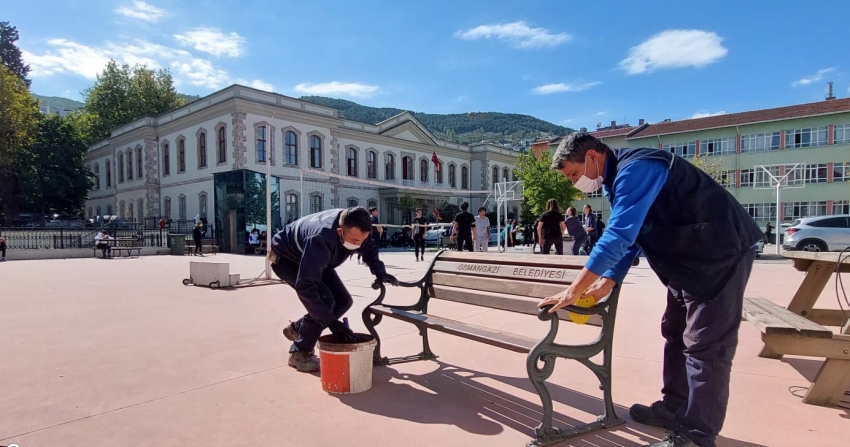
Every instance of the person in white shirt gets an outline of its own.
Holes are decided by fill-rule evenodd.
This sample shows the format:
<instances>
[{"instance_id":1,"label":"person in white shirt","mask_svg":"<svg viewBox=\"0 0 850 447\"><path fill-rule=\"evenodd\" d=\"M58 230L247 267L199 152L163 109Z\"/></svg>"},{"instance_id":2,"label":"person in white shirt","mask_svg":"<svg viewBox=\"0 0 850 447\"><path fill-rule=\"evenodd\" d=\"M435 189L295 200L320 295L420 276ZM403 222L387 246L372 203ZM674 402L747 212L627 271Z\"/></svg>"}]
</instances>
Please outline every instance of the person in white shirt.
<instances>
[{"instance_id":1,"label":"person in white shirt","mask_svg":"<svg viewBox=\"0 0 850 447\"><path fill-rule=\"evenodd\" d=\"M491 223L488 217L486 217L486 207L479 207L478 214L475 218L475 227L476 235L474 244L474 251L487 252L489 243Z\"/></svg>"},{"instance_id":2,"label":"person in white shirt","mask_svg":"<svg viewBox=\"0 0 850 447\"><path fill-rule=\"evenodd\" d=\"M102 249L102 254L104 259L111 258L111 249L108 240L113 239L104 231L102 231L95 236L96 248Z\"/></svg>"}]
</instances>

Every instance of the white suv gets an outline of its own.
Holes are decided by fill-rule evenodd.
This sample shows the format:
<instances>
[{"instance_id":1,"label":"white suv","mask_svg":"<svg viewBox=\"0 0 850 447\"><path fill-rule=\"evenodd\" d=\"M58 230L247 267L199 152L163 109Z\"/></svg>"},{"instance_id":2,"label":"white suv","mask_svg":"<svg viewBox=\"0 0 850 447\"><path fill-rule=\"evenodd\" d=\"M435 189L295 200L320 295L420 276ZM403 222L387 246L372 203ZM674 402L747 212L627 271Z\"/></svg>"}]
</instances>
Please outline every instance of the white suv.
<instances>
[{"instance_id":1,"label":"white suv","mask_svg":"<svg viewBox=\"0 0 850 447\"><path fill-rule=\"evenodd\" d=\"M850 246L850 214L811 217L795 220L785 231L783 246L786 250L818 251L840 251Z\"/></svg>"}]
</instances>

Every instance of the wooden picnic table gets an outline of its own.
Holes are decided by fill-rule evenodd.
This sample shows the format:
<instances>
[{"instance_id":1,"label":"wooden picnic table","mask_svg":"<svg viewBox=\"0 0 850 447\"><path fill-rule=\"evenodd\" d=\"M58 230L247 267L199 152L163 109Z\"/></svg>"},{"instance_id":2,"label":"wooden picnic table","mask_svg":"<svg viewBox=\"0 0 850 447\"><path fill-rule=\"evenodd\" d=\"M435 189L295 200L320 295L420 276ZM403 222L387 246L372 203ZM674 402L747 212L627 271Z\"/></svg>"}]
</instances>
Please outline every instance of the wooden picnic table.
<instances>
[{"instance_id":1,"label":"wooden picnic table","mask_svg":"<svg viewBox=\"0 0 850 447\"><path fill-rule=\"evenodd\" d=\"M839 261L839 252L813 252L785 251L782 256L792 260L795 270L807 272L804 278L787 307L783 308L767 300L759 298L744 298L744 317L758 327L763 332L762 339L766 343L759 357L779 359L784 355L793 355L826 358L803 400L804 403L825 406L835 406L843 399L850 386L850 309L815 308L818 299L836 271L843 273L850 272L850 255L845 254ZM838 327L837 331L828 327Z\"/></svg>"}]
</instances>

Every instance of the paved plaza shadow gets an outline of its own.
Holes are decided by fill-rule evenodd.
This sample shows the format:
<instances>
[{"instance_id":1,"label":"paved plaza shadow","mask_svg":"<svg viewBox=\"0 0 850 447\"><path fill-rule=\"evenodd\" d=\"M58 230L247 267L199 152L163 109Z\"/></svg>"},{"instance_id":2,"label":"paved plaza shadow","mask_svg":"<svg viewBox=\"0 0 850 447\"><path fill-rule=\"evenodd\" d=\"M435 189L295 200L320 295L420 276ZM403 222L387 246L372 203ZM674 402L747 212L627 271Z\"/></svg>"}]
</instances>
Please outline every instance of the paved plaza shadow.
<instances>
[{"instance_id":1,"label":"paved plaza shadow","mask_svg":"<svg viewBox=\"0 0 850 447\"><path fill-rule=\"evenodd\" d=\"M481 379L496 381L527 392L536 394L530 381L525 377L508 377L474 371L437 361L437 370L418 375L401 373L392 366L375 368L373 373L374 389L364 393L351 395L335 395L343 403L357 410L373 414L425 424L438 424L453 425L471 433L490 436L502 433L505 427L531 437L542 416L542 407L539 401L529 401L483 384ZM641 425L629 420L627 424L619 426L610 431L601 430L566 440L558 445L563 447L595 445L615 445L625 447L637 447L652 444L664 436L664 430ZM587 420L579 421L556 411L553 417L555 425L567 429L583 422L590 422L595 414L601 413L603 406L600 398L553 384L548 385L554 401L565 404L589 414ZM720 437L717 445L736 447L766 447L759 445ZM615 405L619 417L628 419L628 408L621 405Z\"/></svg>"},{"instance_id":2,"label":"paved plaza shadow","mask_svg":"<svg viewBox=\"0 0 850 447\"><path fill-rule=\"evenodd\" d=\"M825 360L819 359L788 357L783 357L782 362L788 364L810 382L813 381ZM850 419L850 390L846 390L843 398L836 407L844 411L840 416L845 419ZM788 388L791 394L802 399L809 388L808 386L793 386Z\"/></svg>"}]
</instances>

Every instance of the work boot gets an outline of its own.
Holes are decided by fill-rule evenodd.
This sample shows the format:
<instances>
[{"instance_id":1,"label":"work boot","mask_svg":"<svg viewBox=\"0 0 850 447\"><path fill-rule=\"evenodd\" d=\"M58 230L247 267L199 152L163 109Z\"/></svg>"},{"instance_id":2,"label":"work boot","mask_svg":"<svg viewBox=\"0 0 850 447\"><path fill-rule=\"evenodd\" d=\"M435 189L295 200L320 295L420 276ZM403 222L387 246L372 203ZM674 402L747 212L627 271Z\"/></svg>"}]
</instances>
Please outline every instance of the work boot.
<instances>
[{"instance_id":1,"label":"work boot","mask_svg":"<svg viewBox=\"0 0 850 447\"><path fill-rule=\"evenodd\" d=\"M680 435L672 431L668 431L666 436L660 442L652 444L646 447L698 447L695 443L685 436Z\"/></svg>"},{"instance_id":2,"label":"work boot","mask_svg":"<svg viewBox=\"0 0 850 447\"><path fill-rule=\"evenodd\" d=\"M312 351L295 351L290 354L288 365L300 372L315 372L319 371L320 367L319 359L315 356L314 356Z\"/></svg>"},{"instance_id":3,"label":"work boot","mask_svg":"<svg viewBox=\"0 0 850 447\"><path fill-rule=\"evenodd\" d=\"M299 331L295 328L294 322L289 322L291 323L282 330L283 334L289 341L294 341L300 337Z\"/></svg>"},{"instance_id":4,"label":"work boot","mask_svg":"<svg viewBox=\"0 0 850 447\"><path fill-rule=\"evenodd\" d=\"M632 405L629 411L630 416L637 422L646 425L661 427L671 430L676 428L675 416L665 405L662 401L657 401L649 406L638 404Z\"/></svg>"}]
</instances>

